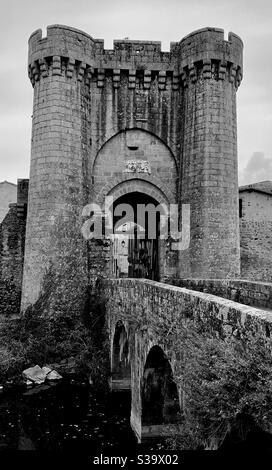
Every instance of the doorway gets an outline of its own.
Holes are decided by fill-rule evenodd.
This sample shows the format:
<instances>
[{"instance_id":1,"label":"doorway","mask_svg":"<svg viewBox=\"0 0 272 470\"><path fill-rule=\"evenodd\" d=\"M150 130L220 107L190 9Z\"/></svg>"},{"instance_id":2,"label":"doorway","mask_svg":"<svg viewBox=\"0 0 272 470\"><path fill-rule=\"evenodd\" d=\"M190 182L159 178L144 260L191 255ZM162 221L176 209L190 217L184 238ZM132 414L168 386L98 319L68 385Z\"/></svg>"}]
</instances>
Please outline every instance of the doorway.
<instances>
[{"instance_id":1,"label":"doorway","mask_svg":"<svg viewBox=\"0 0 272 470\"><path fill-rule=\"evenodd\" d=\"M114 202L113 209L113 222L114 230L113 245L112 268L115 277L143 278L155 280L159 280L160 272L159 266L160 232L160 222L161 214L158 208L158 202L150 196L139 192L131 192L120 197ZM129 210L126 212L125 205L129 206ZM142 212L138 211L141 206ZM146 210L142 210L144 206Z\"/></svg>"}]
</instances>

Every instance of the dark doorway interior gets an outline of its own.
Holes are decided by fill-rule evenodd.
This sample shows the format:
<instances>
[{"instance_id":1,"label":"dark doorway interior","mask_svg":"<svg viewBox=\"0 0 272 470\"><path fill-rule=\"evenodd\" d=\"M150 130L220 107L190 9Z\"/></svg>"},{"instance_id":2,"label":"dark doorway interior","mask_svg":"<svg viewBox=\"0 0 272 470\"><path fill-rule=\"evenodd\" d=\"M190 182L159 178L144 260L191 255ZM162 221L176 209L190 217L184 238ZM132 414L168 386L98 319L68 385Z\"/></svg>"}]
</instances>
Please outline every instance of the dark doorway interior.
<instances>
[{"instance_id":1,"label":"dark doorway interior","mask_svg":"<svg viewBox=\"0 0 272 470\"><path fill-rule=\"evenodd\" d=\"M127 333L124 326L122 322L118 322L116 326L115 331L113 342L113 353L112 376L113 379L130 379L130 368L129 355L128 340Z\"/></svg>"},{"instance_id":2,"label":"dark doorway interior","mask_svg":"<svg viewBox=\"0 0 272 470\"><path fill-rule=\"evenodd\" d=\"M115 237L115 250L113 271L116 277L144 278L156 280L159 280L159 247L160 213L155 211L158 206L158 202L148 195L138 192L133 192L124 195L115 201L113 208L115 214L115 210L118 205L127 204L132 208L132 216L128 224L128 231L120 234L120 230L121 219L126 215L124 211L122 215L114 216L113 221ZM139 221L137 209L139 204L147 205L150 204L154 208L154 212L146 213L144 218ZM150 224L152 224L153 231L150 230Z\"/></svg>"},{"instance_id":3,"label":"dark doorway interior","mask_svg":"<svg viewBox=\"0 0 272 470\"><path fill-rule=\"evenodd\" d=\"M147 358L144 371L142 391L142 425L151 425L176 423L180 421L180 409L177 388L173 378L171 367L169 362L162 350L158 345L151 348Z\"/></svg>"}]
</instances>

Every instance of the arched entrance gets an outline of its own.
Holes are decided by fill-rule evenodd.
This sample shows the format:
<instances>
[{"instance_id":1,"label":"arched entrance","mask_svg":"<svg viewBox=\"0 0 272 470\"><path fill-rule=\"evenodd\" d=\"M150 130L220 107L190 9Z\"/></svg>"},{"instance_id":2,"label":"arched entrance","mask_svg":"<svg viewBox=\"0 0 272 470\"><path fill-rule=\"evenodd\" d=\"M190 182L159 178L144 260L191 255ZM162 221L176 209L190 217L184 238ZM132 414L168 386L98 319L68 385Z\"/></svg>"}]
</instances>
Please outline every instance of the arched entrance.
<instances>
[{"instance_id":1,"label":"arched entrance","mask_svg":"<svg viewBox=\"0 0 272 470\"><path fill-rule=\"evenodd\" d=\"M112 272L115 277L146 278L148 279L159 280L160 276L160 265L159 260L160 250L161 218L165 212L162 206L152 197L147 194L135 191L123 195L114 201L113 208L113 220L114 234L112 260Z\"/></svg>"},{"instance_id":2,"label":"arched entrance","mask_svg":"<svg viewBox=\"0 0 272 470\"><path fill-rule=\"evenodd\" d=\"M143 377L142 388L142 426L158 425L178 423L180 420L180 408L177 387L174 381L171 366L167 358L162 350L159 346L154 346L150 350L146 360Z\"/></svg>"},{"instance_id":3,"label":"arched entrance","mask_svg":"<svg viewBox=\"0 0 272 470\"><path fill-rule=\"evenodd\" d=\"M120 320L116 325L113 339L112 352L111 371L112 369L111 378L111 390L123 390L130 389L131 371L130 363L129 352L128 336L125 328L122 322Z\"/></svg>"}]
</instances>

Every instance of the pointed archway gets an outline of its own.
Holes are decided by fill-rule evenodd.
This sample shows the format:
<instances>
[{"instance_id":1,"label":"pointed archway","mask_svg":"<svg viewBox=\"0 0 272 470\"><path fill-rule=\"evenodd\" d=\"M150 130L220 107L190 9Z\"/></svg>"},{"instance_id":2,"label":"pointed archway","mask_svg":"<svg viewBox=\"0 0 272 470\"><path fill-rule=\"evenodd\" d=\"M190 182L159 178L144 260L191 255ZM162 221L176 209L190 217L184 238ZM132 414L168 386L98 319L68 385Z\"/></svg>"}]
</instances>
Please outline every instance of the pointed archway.
<instances>
[{"instance_id":1,"label":"pointed archway","mask_svg":"<svg viewBox=\"0 0 272 470\"><path fill-rule=\"evenodd\" d=\"M132 389L132 406L130 423L139 443L156 439L161 439L170 435L179 434L181 431L181 412L179 402L179 397L176 383L175 383L170 362L161 348L156 345L151 348L146 359L139 388L137 383L133 383L133 387L136 386L136 390ZM139 372L143 369L138 369ZM134 376L137 376L137 372Z\"/></svg>"},{"instance_id":2,"label":"pointed archway","mask_svg":"<svg viewBox=\"0 0 272 470\"><path fill-rule=\"evenodd\" d=\"M163 351L159 346L153 346L149 352L146 360L143 377L142 388L142 425L153 425L175 423L180 420L180 410L178 393L176 383L174 382L172 370L169 361Z\"/></svg>"},{"instance_id":3,"label":"pointed archway","mask_svg":"<svg viewBox=\"0 0 272 470\"><path fill-rule=\"evenodd\" d=\"M115 327L115 332L114 332L112 348L111 369L111 381L110 385L112 390L129 390L131 386L131 368L130 363L129 350L128 335L123 323L120 321L118 321Z\"/></svg>"},{"instance_id":4,"label":"pointed archway","mask_svg":"<svg viewBox=\"0 0 272 470\"><path fill-rule=\"evenodd\" d=\"M114 201L113 208L114 241L112 259L112 272L115 277L144 278L155 280L160 280L160 257L162 248L161 237L162 218L166 211L166 206L162 205L152 197L148 195L137 191L133 191L123 195Z\"/></svg>"}]
</instances>

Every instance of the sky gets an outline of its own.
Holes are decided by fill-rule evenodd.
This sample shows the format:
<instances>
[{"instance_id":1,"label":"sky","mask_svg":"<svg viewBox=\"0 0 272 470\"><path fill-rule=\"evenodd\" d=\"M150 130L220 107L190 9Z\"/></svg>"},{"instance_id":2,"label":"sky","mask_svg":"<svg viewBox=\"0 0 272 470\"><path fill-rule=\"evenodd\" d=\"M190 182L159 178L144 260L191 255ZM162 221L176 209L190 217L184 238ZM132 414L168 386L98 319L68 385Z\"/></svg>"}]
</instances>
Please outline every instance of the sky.
<instances>
[{"instance_id":1,"label":"sky","mask_svg":"<svg viewBox=\"0 0 272 470\"><path fill-rule=\"evenodd\" d=\"M194 30L207 26L223 28L227 37L228 32L232 31L240 36L244 43L244 78L237 95L239 184L248 184L272 178L272 4L271 0L78 0L0 0L1 9L0 30L1 57L0 66L0 181L7 180L16 183L17 178L28 178L29 174L32 105L33 91L27 75L27 64L28 38L33 31L40 27L46 35L46 26L53 24L62 24L81 29L95 38L104 38L106 49L111 49L113 39L123 39L158 40L162 42L162 50L168 51L171 41L178 41Z\"/></svg>"}]
</instances>

